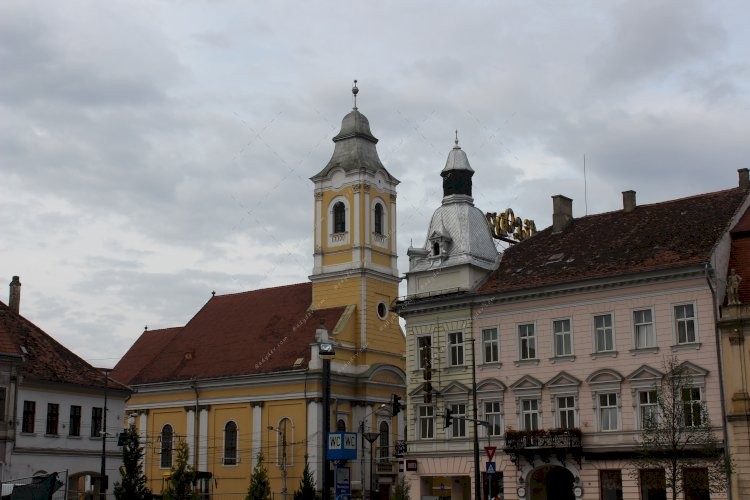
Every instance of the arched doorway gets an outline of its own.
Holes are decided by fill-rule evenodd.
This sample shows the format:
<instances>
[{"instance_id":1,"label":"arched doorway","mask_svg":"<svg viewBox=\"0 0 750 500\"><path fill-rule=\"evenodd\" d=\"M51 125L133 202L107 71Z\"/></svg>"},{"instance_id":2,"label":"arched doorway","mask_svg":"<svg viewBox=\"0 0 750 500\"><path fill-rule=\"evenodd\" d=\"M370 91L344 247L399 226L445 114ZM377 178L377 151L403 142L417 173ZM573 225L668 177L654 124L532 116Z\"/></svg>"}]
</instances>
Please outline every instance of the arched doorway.
<instances>
[{"instance_id":1,"label":"arched doorway","mask_svg":"<svg viewBox=\"0 0 750 500\"><path fill-rule=\"evenodd\" d=\"M534 500L576 500L573 492L574 478L573 474L565 468L560 466L544 466L533 471L529 479L529 499Z\"/></svg>"}]
</instances>

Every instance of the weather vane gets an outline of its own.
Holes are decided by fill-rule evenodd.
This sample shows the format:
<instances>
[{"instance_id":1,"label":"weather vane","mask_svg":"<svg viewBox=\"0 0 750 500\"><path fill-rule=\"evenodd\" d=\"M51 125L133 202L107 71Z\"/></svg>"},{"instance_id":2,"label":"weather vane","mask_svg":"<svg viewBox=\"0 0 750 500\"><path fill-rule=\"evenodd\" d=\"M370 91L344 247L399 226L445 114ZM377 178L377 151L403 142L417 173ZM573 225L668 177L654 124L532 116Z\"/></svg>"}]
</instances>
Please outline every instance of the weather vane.
<instances>
[{"instance_id":1,"label":"weather vane","mask_svg":"<svg viewBox=\"0 0 750 500\"><path fill-rule=\"evenodd\" d=\"M352 91L353 96L354 100L354 108L352 109L358 109L356 101L359 90L357 86L357 80L355 79L353 84Z\"/></svg>"}]
</instances>

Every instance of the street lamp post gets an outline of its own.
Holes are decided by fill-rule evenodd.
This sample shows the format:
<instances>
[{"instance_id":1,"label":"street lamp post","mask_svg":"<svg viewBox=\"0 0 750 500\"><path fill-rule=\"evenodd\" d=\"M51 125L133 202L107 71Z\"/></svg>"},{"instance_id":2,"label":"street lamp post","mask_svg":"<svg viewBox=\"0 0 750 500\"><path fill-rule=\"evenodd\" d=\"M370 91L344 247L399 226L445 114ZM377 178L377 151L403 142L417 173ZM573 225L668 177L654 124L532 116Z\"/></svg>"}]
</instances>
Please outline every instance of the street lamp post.
<instances>
[{"instance_id":1,"label":"street lamp post","mask_svg":"<svg viewBox=\"0 0 750 500\"><path fill-rule=\"evenodd\" d=\"M322 440L323 444L322 449L324 454L322 462L323 466L322 489L322 500L330 500L328 472L329 468L328 459L328 434L330 430L330 401L331 381L330 364L335 355L335 350L333 344L327 341L327 330L326 332L324 341L319 344L319 355L323 364L323 400L324 407ZM320 329L324 329L322 323Z\"/></svg>"},{"instance_id":2,"label":"street lamp post","mask_svg":"<svg viewBox=\"0 0 750 500\"><path fill-rule=\"evenodd\" d=\"M103 370L105 376L104 397L104 401L101 432L102 440L101 465L100 476L100 498L106 498L106 494L108 487L108 479L106 475L106 442L108 394L108 378L109 370Z\"/></svg>"},{"instance_id":3,"label":"street lamp post","mask_svg":"<svg viewBox=\"0 0 750 500\"><path fill-rule=\"evenodd\" d=\"M282 441L282 457L281 462L279 466L281 472L282 482L282 499L287 500L287 492L288 494L287 483L288 470L287 461L287 449L286 428L286 424L285 422L282 424L283 430L279 430L279 429L272 426L268 426L267 429L276 431L281 437Z\"/></svg>"},{"instance_id":4,"label":"street lamp post","mask_svg":"<svg viewBox=\"0 0 750 500\"><path fill-rule=\"evenodd\" d=\"M368 432L363 434L365 438L370 444L370 453L371 457L370 466L370 470L369 487L370 493L369 498L372 500L373 496L373 464L374 460L373 445L374 441L377 440L380 435L380 432Z\"/></svg>"}]
</instances>

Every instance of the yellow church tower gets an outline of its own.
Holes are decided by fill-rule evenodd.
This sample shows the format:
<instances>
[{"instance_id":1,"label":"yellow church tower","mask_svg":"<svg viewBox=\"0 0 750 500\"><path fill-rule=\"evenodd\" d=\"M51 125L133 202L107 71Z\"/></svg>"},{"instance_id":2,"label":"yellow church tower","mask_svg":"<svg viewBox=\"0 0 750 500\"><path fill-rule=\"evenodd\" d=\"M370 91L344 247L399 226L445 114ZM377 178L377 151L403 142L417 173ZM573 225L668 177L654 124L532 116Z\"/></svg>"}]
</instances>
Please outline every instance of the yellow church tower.
<instances>
[{"instance_id":1,"label":"yellow church tower","mask_svg":"<svg viewBox=\"0 0 750 500\"><path fill-rule=\"evenodd\" d=\"M347 344L359 351L392 352L395 346L404 346L397 315L390 313L389 308L398 295L398 282L396 227L396 186L400 182L388 172L379 158L376 148L378 140L371 132L368 119L358 110L356 103L358 91L355 79L353 87L354 107L343 119L340 131L333 139L335 146L332 157L325 167L311 179L314 183L314 267L310 279L312 283L312 309L318 309L345 306L355 318L353 331L334 333L338 343Z\"/></svg>"}]
</instances>

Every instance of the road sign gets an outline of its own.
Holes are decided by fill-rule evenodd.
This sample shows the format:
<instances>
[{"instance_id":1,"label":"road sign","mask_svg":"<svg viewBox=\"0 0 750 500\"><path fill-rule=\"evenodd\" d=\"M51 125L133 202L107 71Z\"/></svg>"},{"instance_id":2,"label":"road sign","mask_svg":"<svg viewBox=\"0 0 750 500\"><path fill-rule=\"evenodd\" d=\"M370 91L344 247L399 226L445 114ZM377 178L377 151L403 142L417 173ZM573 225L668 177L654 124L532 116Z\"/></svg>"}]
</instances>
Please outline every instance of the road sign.
<instances>
[{"instance_id":1,"label":"road sign","mask_svg":"<svg viewBox=\"0 0 750 500\"><path fill-rule=\"evenodd\" d=\"M489 475L494 475L496 472L496 466L495 462L491 461L487 461L489 462L486 462L486 473Z\"/></svg>"},{"instance_id":2,"label":"road sign","mask_svg":"<svg viewBox=\"0 0 750 500\"><path fill-rule=\"evenodd\" d=\"M332 432L328 434L328 460L352 460L357 458L357 440L358 434L351 432Z\"/></svg>"},{"instance_id":3,"label":"road sign","mask_svg":"<svg viewBox=\"0 0 750 500\"><path fill-rule=\"evenodd\" d=\"M350 500L350 467L336 467L335 473L336 481L335 487L336 491L336 498L339 500Z\"/></svg>"},{"instance_id":4,"label":"road sign","mask_svg":"<svg viewBox=\"0 0 750 500\"><path fill-rule=\"evenodd\" d=\"M494 457L497 447L495 446L485 446L484 449L487 455L489 462L490 460L491 462Z\"/></svg>"}]
</instances>

